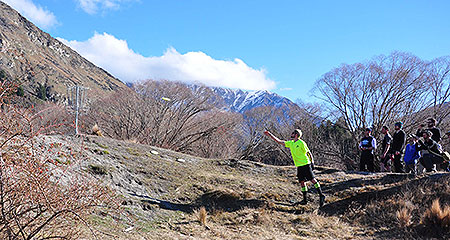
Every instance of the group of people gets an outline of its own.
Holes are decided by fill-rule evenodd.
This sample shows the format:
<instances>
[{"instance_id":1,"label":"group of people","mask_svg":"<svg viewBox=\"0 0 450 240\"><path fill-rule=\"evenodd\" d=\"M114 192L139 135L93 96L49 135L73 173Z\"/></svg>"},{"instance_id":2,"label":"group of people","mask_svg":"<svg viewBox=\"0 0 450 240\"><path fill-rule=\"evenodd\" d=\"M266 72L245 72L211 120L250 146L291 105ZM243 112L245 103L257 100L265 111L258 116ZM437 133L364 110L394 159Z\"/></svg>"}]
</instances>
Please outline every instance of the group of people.
<instances>
[{"instance_id":1,"label":"group of people","mask_svg":"<svg viewBox=\"0 0 450 240\"><path fill-rule=\"evenodd\" d=\"M394 132L391 136L389 127L383 125L382 130L383 135L380 171L391 171L392 164L395 172L416 174L419 161L428 172L432 171L435 165L439 165L449 172L448 160L447 165L443 165L444 160L440 143L441 139L441 132L436 126L436 120L430 117L427 122L429 128L425 129L425 125L421 125L415 134L407 136L403 129L403 123L399 122L395 123ZM303 200L297 203L303 205L308 203L307 194L308 190L306 182L311 181L319 195L319 206L322 207L325 202L325 196L322 191L321 186L314 176L313 172L314 166L314 159L306 143L301 138L303 132L299 129L295 129L291 134L291 140L282 140L278 138L269 131L263 133L276 142L290 149L294 164L297 168L297 177L300 183L301 191L303 195ZM377 147L376 140L371 134L372 130L368 128L364 131L365 136L361 140L359 147L361 151L360 170L374 172L375 170L375 157L374 153Z\"/></svg>"},{"instance_id":2,"label":"group of people","mask_svg":"<svg viewBox=\"0 0 450 240\"><path fill-rule=\"evenodd\" d=\"M418 128L415 134L410 134L407 136L403 129L403 122L398 122L394 124L394 132L391 136L389 126L383 126L381 131L383 135L381 147L380 164L380 171L393 171L399 173L408 173L415 174L426 169L427 173L436 169L436 167L442 168L443 170L450 171L449 167L443 156L443 151L441 145L441 133L440 129L436 127L436 120L430 117L427 121L427 128L425 128L425 124L421 124ZM366 128L363 137L360 142L359 147L361 151L360 166L361 171L375 172L375 151L377 147L376 139L371 135L372 131L370 128Z\"/></svg>"}]
</instances>

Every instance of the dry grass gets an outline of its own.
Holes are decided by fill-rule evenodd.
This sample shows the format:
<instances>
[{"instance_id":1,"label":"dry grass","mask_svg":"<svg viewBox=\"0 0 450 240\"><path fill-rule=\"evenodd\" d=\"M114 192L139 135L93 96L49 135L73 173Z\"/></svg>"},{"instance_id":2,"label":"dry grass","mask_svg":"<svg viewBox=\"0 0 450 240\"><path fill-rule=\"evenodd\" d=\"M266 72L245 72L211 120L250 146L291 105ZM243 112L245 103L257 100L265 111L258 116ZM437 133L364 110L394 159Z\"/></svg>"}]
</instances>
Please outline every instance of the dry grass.
<instances>
[{"instance_id":1,"label":"dry grass","mask_svg":"<svg viewBox=\"0 0 450 240\"><path fill-rule=\"evenodd\" d=\"M431 208L426 211L422 219L422 223L426 226L433 227L433 228L438 227L442 228L442 230L448 230L450 227L450 206L446 205L443 209L441 206L439 199L435 199L432 203Z\"/></svg>"},{"instance_id":2,"label":"dry grass","mask_svg":"<svg viewBox=\"0 0 450 240\"><path fill-rule=\"evenodd\" d=\"M200 223L202 226L206 226L207 215L207 211L206 211L205 207L201 207L198 211L198 219Z\"/></svg>"},{"instance_id":3,"label":"dry grass","mask_svg":"<svg viewBox=\"0 0 450 240\"><path fill-rule=\"evenodd\" d=\"M410 226L412 222L412 218L411 211L409 208L405 207L403 207L396 212L396 216L399 222L399 226L403 228L406 227Z\"/></svg>"},{"instance_id":4,"label":"dry grass","mask_svg":"<svg viewBox=\"0 0 450 240\"><path fill-rule=\"evenodd\" d=\"M103 137L103 134L101 130L97 124L96 124L92 127L91 131L92 130L93 135L94 135L98 136Z\"/></svg>"},{"instance_id":5,"label":"dry grass","mask_svg":"<svg viewBox=\"0 0 450 240\"><path fill-rule=\"evenodd\" d=\"M391 176L382 174L364 175L341 172L317 173L318 182L326 182L322 188L327 197L327 205L332 209L345 209L344 213L340 214L318 210L318 196L312 187L309 196L311 202L304 206L290 204L302 197L298 182L295 177L296 169L292 167L255 166L252 162L209 159L197 158L157 148L161 155L150 154L151 148L144 145L119 142L106 138L90 136L91 141L86 146L96 150L100 145L109 147L110 155L100 155L88 150L89 159L101 158L105 160L100 163L114 160L113 164L105 165L112 176L120 176L114 184L123 184L127 187L140 188L137 179L148 191L147 196L166 201L173 207L187 207L196 211L182 213L165 209L163 205L146 203L150 208L142 208L143 203L133 198L133 202L125 206L135 213L140 213L139 218L148 225L143 232L136 228L132 232L151 237L147 239L333 239L394 239L400 236L404 238L425 239L442 236L448 237L450 232L443 232L435 236L425 230L429 229L420 222L428 206L424 205L439 196L442 206L450 203L447 197L450 192L450 178L443 177L427 179L426 175L411 182L407 187L403 179L396 175ZM438 214L445 227L448 222L450 214ZM184 163L175 162L179 158L187 159ZM440 210L444 212L448 210L439 206ZM102 177L106 182L109 178ZM134 161L125 161L129 158Z\"/></svg>"}]
</instances>

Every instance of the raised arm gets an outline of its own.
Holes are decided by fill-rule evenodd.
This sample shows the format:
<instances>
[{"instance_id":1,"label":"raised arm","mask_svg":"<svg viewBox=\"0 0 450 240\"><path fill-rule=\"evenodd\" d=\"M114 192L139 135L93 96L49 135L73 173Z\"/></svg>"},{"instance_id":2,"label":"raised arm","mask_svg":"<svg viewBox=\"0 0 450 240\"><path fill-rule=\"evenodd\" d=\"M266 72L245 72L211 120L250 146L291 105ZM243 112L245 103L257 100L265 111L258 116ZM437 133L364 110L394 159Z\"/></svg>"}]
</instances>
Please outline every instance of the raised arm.
<instances>
[{"instance_id":1,"label":"raised arm","mask_svg":"<svg viewBox=\"0 0 450 240\"><path fill-rule=\"evenodd\" d=\"M268 131L266 131L263 133L271 138L279 144L283 145L283 146L285 145L285 141L283 140L281 140Z\"/></svg>"}]
</instances>

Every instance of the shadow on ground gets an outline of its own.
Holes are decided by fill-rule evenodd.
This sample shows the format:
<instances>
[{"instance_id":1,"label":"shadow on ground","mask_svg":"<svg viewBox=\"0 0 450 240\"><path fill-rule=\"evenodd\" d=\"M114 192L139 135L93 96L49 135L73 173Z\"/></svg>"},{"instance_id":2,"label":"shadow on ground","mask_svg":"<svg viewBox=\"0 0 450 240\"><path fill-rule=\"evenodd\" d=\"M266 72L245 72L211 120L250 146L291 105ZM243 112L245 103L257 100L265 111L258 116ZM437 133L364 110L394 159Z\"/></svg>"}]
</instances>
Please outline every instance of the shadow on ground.
<instances>
[{"instance_id":1,"label":"shadow on ground","mask_svg":"<svg viewBox=\"0 0 450 240\"><path fill-rule=\"evenodd\" d=\"M181 203L177 203L165 200L162 200L142 195L130 194L135 197L141 198L141 201L144 205L145 210L145 204L158 205L162 209L192 213L196 209L198 209L203 206L209 211L218 210L224 211L231 212L237 211L246 208L259 208L267 204L267 202L263 200L253 199L241 199L237 194L217 190L205 193L202 195L192 203L185 204Z\"/></svg>"},{"instance_id":2,"label":"shadow on ground","mask_svg":"<svg viewBox=\"0 0 450 240\"><path fill-rule=\"evenodd\" d=\"M421 177L392 187L380 190L376 190L357 194L357 195L327 204L320 209L321 212L327 215L342 215L349 209L350 205L365 205L372 201L383 201L391 198L398 193L407 185L416 186L430 180L435 180L449 175L446 173L438 173L440 174L426 175ZM361 187L366 185L389 184L399 182L408 178L410 178L410 176L406 174L389 174L379 179L371 179L367 180L359 179L355 179L328 185L323 189L332 192L341 191L353 187Z\"/></svg>"}]
</instances>

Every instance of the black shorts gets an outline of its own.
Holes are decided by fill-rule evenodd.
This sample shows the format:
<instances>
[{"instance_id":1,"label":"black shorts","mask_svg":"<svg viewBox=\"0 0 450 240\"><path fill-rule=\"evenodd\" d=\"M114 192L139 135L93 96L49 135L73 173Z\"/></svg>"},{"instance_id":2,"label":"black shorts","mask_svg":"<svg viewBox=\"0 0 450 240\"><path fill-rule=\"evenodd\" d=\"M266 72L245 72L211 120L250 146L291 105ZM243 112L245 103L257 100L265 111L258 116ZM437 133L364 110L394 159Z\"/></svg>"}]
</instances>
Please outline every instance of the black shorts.
<instances>
[{"instance_id":1,"label":"black shorts","mask_svg":"<svg viewBox=\"0 0 450 240\"><path fill-rule=\"evenodd\" d=\"M300 182L305 181L310 181L314 179L314 177L311 166L310 164L306 165L297 167L297 175L298 179Z\"/></svg>"}]
</instances>

